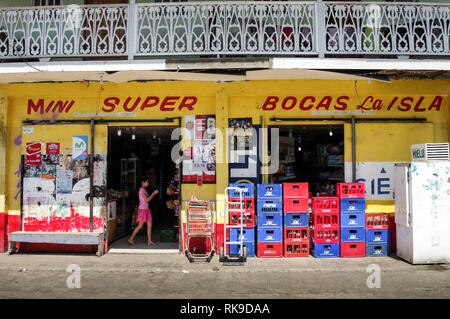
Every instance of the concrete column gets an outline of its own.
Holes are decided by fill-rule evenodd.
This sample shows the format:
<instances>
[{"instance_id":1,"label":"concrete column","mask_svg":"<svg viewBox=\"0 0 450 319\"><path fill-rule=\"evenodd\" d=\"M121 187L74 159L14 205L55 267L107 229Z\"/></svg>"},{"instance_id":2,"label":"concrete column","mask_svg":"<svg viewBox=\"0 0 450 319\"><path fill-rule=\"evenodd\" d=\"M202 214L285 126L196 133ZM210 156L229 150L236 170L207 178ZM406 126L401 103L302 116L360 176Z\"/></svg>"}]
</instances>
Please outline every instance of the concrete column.
<instances>
[{"instance_id":1,"label":"concrete column","mask_svg":"<svg viewBox=\"0 0 450 319\"><path fill-rule=\"evenodd\" d=\"M0 95L0 251L6 251L7 247L7 216L6 193L6 165L7 143L7 119L8 101L7 97Z\"/></svg>"}]
</instances>

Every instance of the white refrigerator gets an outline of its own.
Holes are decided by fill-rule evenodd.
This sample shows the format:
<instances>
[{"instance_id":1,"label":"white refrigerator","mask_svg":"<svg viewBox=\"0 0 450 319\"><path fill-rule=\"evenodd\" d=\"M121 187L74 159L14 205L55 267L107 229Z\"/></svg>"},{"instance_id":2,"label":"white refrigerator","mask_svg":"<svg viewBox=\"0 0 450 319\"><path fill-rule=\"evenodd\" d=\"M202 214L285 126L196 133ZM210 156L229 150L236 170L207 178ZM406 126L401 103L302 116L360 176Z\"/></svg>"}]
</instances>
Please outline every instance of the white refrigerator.
<instances>
[{"instance_id":1,"label":"white refrigerator","mask_svg":"<svg viewBox=\"0 0 450 319\"><path fill-rule=\"evenodd\" d=\"M397 242L397 256L413 264L450 263L450 161L424 161L422 162L400 163L395 164L394 173L394 185L396 234Z\"/></svg>"}]
</instances>

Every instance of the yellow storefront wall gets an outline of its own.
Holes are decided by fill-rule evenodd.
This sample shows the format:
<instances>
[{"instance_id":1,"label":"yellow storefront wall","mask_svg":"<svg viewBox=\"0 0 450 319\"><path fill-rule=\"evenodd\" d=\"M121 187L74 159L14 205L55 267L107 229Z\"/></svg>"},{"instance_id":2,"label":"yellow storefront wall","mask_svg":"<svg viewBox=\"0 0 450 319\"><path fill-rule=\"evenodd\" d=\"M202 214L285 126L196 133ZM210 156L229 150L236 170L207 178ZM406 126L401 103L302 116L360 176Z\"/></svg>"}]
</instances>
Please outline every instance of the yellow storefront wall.
<instances>
[{"instance_id":1,"label":"yellow storefront wall","mask_svg":"<svg viewBox=\"0 0 450 319\"><path fill-rule=\"evenodd\" d=\"M225 83L203 82L138 82L118 84L110 83L55 83L13 84L0 86L0 96L6 99L7 111L0 114L7 114L7 149L5 185L8 214L19 214L20 202L17 197L19 176L15 174L20 164L20 156L26 139L22 134L22 120L76 120L89 118L123 120L164 119L168 117L184 117L180 124L183 128L185 115L216 114L216 128L223 130L228 127L228 118L251 117L254 124L263 124L264 128L271 125L332 124L345 124L345 162L351 161L351 126L338 118L361 117L392 118L407 117L426 117L426 124L420 123L412 124L411 129L405 130L400 128L402 124L360 123L356 124L356 161L410 161L409 146L419 140L423 142L449 142L449 125L450 117L448 104L449 80L403 80L390 83L359 81L298 80L294 81L256 81ZM187 200L193 195L200 199L216 199L219 212L217 222L223 224L223 190L228 184L228 165L218 159L216 170L216 184L182 184L182 199ZM333 122L272 121L273 117L310 117L337 118ZM52 131L62 143L70 142L72 134L68 124ZM393 211L393 201L383 203L369 202L368 210ZM107 145L107 132L96 131L95 141L100 150ZM115 123L109 125L146 125L141 123ZM227 153L216 150L225 159ZM222 143L226 142L225 132ZM420 134L420 139L415 138Z\"/></svg>"}]
</instances>

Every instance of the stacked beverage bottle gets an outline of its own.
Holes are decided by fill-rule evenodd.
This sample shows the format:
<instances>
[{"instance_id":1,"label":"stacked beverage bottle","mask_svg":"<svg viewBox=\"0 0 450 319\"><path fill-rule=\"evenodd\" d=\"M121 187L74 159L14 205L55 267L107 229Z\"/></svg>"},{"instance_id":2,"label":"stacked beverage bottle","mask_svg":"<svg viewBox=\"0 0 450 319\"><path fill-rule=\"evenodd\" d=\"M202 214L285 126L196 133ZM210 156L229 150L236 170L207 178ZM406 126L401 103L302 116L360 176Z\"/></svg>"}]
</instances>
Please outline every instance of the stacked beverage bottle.
<instances>
[{"instance_id":1,"label":"stacked beverage bottle","mask_svg":"<svg viewBox=\"0 0 450 319\"><path fill-rule=\"evenodd\" d=\"M283 250L285 257L304 257L309 256L310 246L309 215L309 200L308 183L283 183L283 192L284 242Z\"/></svg>"},{"instance_id":2,"label":"stacked beverage bottle","mask_svg":"<svg viewBox=\"0 0 450 319\"><path fill-rule=\"evenodd\" d=\"M282 184L257 184L257 212L256 216L257 222L256 231L257 247L257 257L282 257L283 237L282 195Z\"/></svg>"},{"instance_id":3,"label":"stacked beverage bottle","mask_svg":"<svg viewBox=\"0 0 450 319\"><path fill-rule=\"evenodd\" d=\"M390 251L390 238L389 219L389 215L386 213L371 213L366 215L366 256L388 256Z\"/></svg>"},{"instance_id":4,"label":"stacked beverage bottle","mask_svg":"<svg viewBox=\"0 0 450 319\"><path fill-rule=\"evenodd\" d=\"M364 183L337 183L337 194L339 195L340 205L340 224L341 228L340 251L341 257L365 257L366 244L365 215L365 190Z\"/></svg>"},{"instance_id":5,"label":"stacked beverage bottle","mask_svg":"<svg viewBox=\"0 0 450 319\"><path fill-rule=\"evenodd\" d=\"M237 184L230 184L229 187L237 187L241 189L241 192L232 190L230 192L229 208L238 209L240 208L240 193L242 197L244 212L241 220L241 212L231 212L229 216L229 225L236 225L243 223L244 227L241 233L241 228L233 228L229 229L229 233L227 235L232 242L240 241L241 236L243 239L243 247L246 247L247 251L247 257L253 257L256 255L255 248L256 250L255 241L255 198L254 185L250 183L241 183ZM240 253L241 244L230 244L229 251L231 256L240 256L241 252Z\"/></svg>"}]
</instances>

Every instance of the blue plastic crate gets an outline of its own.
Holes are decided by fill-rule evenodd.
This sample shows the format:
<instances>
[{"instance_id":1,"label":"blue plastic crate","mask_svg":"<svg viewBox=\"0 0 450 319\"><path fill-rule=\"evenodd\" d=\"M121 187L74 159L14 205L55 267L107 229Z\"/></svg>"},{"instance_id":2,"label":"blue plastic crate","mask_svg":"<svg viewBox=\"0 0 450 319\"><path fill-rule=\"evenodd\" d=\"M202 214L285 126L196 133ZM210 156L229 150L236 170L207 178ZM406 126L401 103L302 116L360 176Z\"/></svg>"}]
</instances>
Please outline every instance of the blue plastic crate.
<instances>
[{"instance_id":1,"label":"blue plastic crate","mask_svg":"<svg viewBox=\"0 0 450 319\"><path fill-rule=\"evenodd\" d=\"M279 228L283 227L283 217L282 213L259 213L257 216L257 227L260 228L275 228L273 227Z\"/></svg>"},{"instance_id":2,"label":"blue plastic crate","mask_svg":"<svg viewBox=\"0 0 450 319\"><path fill-rule=\"evenodd\" d=\"M375 243L377 244L371 243L366 243L366 256L370 256L374 257L381 256L389 256L390 250L390 244L388 243Z\"/></svg>"},{"instance_id":3,"label":"blue plastic crate","mask_svg":"<svg viewBox=\"0 0 450 319\"><path fill-rule=\"evenodd\" d=\"M341 242L364 242L365 240L365 227L341 227Z\"/></svg>"},{"instance_id":4,"label":"blue plastic crate","mask_svg":"<svg viewBox=\"0 0 450 319\"><path fill-rule=\"evenodd\" d=\"M309 213L284 213L284 227L308 227L309 225Z\"/></svg>"},{"instance_id":5,"label":"blue plastic crate","mask_svg":"<svg viewBox=\"0 0 450 319\"><path fill-rule=\"evenodd\" d=\"M243 228L241 236L241 229L239 228L230 228L229 231L229 240L232 241L241 241L240 237L242 236L244 242L254 242L255 240L255 229L253 228Z\"/></svg>"},{"instance_id":6,"label":"blue plastic crate","mask_svg":"<svg viewBox=\"0 0 450 319\"><path fill-rule=\"evenodd\" d=\"M311 247L312 251L312 255L317 258L325 258L340 257L340 244L338 243L312 243Z\"/></svg>"},{"instance_id":7,"label":"blue plastic crate","mask_svg":"<svg viewBox=\"0 0 450 319\"><path fill-rule=\"evenodd\" d=\"M278 199L282 199L282 184L257 184L257 198L260 199L272 199L276 198Z\"/></svg>"},{"instance_id":8,"label":"blue plastic crate","mask_svg":"<svg viewBox=\"0 0 450 319\"><path fill-rule=\"evenodd\" d=\"M229 187L237 187L243 190L242 193L242 198L254 198L255 192L254 188L254 184L246 183L232 183L234 184L229 184ZM232 198L240 198L240 192L236 190L229 190L229 197Z\"/></svg>"},{"instance_id":9,"label":"blue plastic crate","mask_svg":"<svg viewBox=\"0 0 450 319\"><path fill-rule=\"evenodd\" d=\"M278 242L276 243L282 242L283 238L283 230L280 226L279 228L258 228L257 231L257 242Z\"/></svg>"},{"instance_id":10,"label":"blue plastic crate","mask_svg":"<svg viewBox=\"0 0 450 319\"><path fill-rule=\"evenodd\" d=\"M340 201L340 213L344 213L365 212L365 199L363 198L341 198Z\"/></svg>"},{"instance_id":11,"label":"blue plastic crate","mask_svg":"<svg viewBox=\"0 0 450 319\"><path fill-rule=\"evenodd\" d=\"M365 227L365 213L361 212L358 212L354 213L341 213L340 216L340 226L343 227Z\"/></svg>"},{"instance_id":12,"label":"blue plastic crate","mask_svg":"<svg viewBox=\"0 0 450 319\"><path fill-rule=\"evenodd\" d=\"M243 242L243 247L244 245L247 249L247 256L250 257L254 257L255 255L255 242ZM240 256L240 244L230 244L229 247L229 252L230 256L235 257Z\"/></svg>"},{"instance_id":13,"label":"blue plastic crate","mask_svg":"<svg viewBox=\"0 0 450 319\"><path fill-rule=\"evenodd\" d=\"M366 242L369 243L387 243L391 240L390 239L389 229L367 229L366 232Z\"/></svg>"},{"instance_id":14,"label":"blue plastic crate","mask_svg":"<svg viewBox=\"0 0 450 319\"><path fill-rule=\"evenodd\" d=\"M282 199L257 199L257 214L262 213L282 213L283 211L283 203Z\"/></svg>"}]
</instances>

